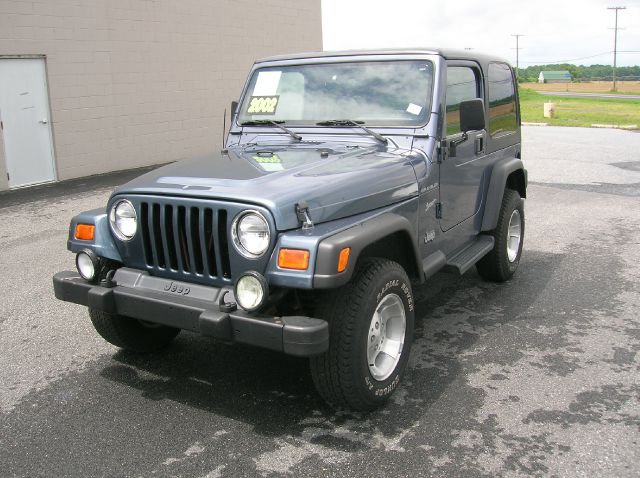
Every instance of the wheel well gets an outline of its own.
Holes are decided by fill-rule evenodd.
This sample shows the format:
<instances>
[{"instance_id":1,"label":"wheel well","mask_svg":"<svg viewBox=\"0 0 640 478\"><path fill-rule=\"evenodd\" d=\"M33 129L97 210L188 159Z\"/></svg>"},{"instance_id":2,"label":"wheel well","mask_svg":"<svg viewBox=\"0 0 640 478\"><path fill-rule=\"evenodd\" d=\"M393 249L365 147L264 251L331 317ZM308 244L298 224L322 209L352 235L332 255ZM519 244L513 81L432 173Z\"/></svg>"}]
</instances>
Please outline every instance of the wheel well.
<instances>
[{"instance_id":1,"label":"wheel well","mask_svg":"<svg viewBox=\"0 0 640 478\"><path fill-rule=\"evenodd\" d=\"M508 177L506 181L506 187L510 189L514 190L518 192L521 198L526 198L526 189L524 172L521 168L512 172Z\"/></svg>"},{"instance_id":2,"label":"wheel well","mask_svg":"<svg viewBox=\"0 0 640 478\"><path fill-rule=\"evenodd\" d=\"M398 263L403 267L410 278L419 278L418 267L416 263L415 250L409 234L404 231L398 231L374 242L370 244L361 251L358 259L366 257L377 257L389 259Z\"/></svg>"}]
</instances>

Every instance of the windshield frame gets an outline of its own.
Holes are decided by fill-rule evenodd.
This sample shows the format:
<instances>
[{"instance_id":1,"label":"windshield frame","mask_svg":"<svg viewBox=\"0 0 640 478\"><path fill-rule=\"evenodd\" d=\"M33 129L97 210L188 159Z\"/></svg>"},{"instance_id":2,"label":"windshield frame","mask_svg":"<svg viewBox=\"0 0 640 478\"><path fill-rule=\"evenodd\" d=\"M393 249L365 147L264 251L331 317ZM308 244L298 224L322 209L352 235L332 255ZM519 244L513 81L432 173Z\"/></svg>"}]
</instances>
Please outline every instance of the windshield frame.
<instances>
[{"instance_id":1,"label":"windshield frame","mask_svg":"<svg viewBox=\"0 0 640 478\"><path fill-rule=\"evenodd\" d=\"M241 108L248 93L252 78L261 70L281 67L285 68L291 66L362 63L369 63L374 62L378 63L405 61L427 61L431 63L433 71L429 89L426 96L429 100L429 109L425 122L414 125L407 124L401 125L363 124L372 129L387 129L409 131L415 131L423 129L429 124L434 113L434 106L437 102L433 92L437 93L436 84L439 77L439 62L434 54L424 53L426 54L374 54L347 56L333 56L298 59L285 59L273 61L256 62L247 76L238 104L238 109L235 113L233 125L239 128L272 128L268 126L250 126L244 125L239 121ZM313 122L301 124L282 123L291 128L302 129L353 129L355 126L334 126L318 125Z\"/></svg>"}]
</instances>

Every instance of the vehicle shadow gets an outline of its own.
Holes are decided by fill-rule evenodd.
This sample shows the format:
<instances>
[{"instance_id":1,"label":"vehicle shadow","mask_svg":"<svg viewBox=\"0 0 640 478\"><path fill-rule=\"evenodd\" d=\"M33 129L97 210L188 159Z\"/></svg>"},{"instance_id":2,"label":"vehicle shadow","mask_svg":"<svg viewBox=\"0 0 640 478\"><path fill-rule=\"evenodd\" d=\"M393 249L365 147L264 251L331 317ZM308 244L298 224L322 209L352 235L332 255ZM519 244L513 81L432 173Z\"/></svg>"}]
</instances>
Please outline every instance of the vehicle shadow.
<instances>
[{"instance_id":1,"label":"vehicle shadow","mask_svg":"<svg viewBox=\"0 0 640 478\"><path fill-rule=\"evenodd\" d=\"M170 400L211 413L221 414L253 425L256 431L265 435L279 435L290 424L308 415L315 409L326 409L325 405L315 393L306 360L252 347L237 345L229 345L191 334L180 335L173 346L162 352L151 355L143 356L124 351L117 352L113 357L115 363L102 369L101 376L141 391L144 397L150 400ZM279 417L275 422L271 417Z\"/></svg>"},{"instance_id":2,"label":"vehicle shadow","mask_svg":"<svg viewBox=\"0 0 640 478\"><path fill-rule=\"evenodd\" d=\"M343 459L352 453L372 457L383 451L418 450L427 443L432 456L447 456L458 465L472 459L454 445L459 430L481 430L490 450L498 431L492 423L477 423L477 413L485 402L485 391L469 383L469 376L480 366L472 356L481 336L507 346L482 349L483 362L512 365L534 345L512 340L515 329L525 330L535 316L530 307L546 289L558 267L562 267L562 255L528 251L516 277L506 284L487 284L472 271L462 277L440 273L416 289L416 336L404 380L385 408L369 414L337 412L328 407L315 392L306 360L255 348L218 343L196 335L184 333L164 352L143 356L122 351L103 356L26 397L4 418L0 435L0 462L7 463L2 476L44 476L80 476L202 476L226 462L235 475L253 476L263 453L270 464L282 462L288 471L290 457L319 453L327 459ZM564 333L544 337L543 346L548 346L548 340L565 341ZM27 462L8 458L28 455ZM74 463L76 473L70 473L68 463Z\"/></svg>"},{"instance_id":3,"label":"vehicle shadow","mask_svg":"<svg viewBox=\"0 0 640 478\"><path fill-rule=\"evenodd\" d=\"M146 356L120 351L113 356L113 362L102 369L101 374L106 379L140 391L147 400L168 400L251 424L255 431L266 436L278 436L285 432L291 434L302 431L304 418L320 415L334 424L360 414L336 414L321 399L315 391L306 360L246 346L229 345L184 332L168 350ZM525 256L518 274L507 284L485 283L474 271L462 276L440 273L416 288L416 335L410 363L404 382L386 409L366 415L371 424L383 432L393 433L422 414L436 401L461 372L458 355L473 347L479 335L499 325L523 320L527 309L544 289L561 260L559 255L530 251ZM519 356L519 351L513 350L514 360ZM337 447L351 446L337 441Z\"/></svg>"}]
</instances>

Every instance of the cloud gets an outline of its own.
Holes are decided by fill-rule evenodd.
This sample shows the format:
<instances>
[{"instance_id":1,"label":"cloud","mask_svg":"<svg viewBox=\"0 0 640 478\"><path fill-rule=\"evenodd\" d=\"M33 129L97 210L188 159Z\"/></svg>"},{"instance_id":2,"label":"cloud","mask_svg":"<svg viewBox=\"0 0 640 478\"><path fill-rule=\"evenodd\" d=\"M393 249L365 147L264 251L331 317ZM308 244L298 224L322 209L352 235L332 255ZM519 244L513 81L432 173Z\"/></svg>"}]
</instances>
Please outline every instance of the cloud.
<instances>
[{"instance_id":1,"label":"cloud","mask_svg":"<svg viewBox=\"0 0 640 478\"><path fill-rule=\"evenodd\" d=\"M516 33L525 35L520 39L520 61L522 66L537 63L557 62L574 59L577 64L612 64L613 36L614 12L605 9L613 3L606 0L539 0L535 2L519 2L512 0L493 0L486 3L468 0L433 1L429 0L322 0L324 48L330 50L369 48L391 48L419 46L457 48L472 48L504 57L515 63L515 40L511 35ZM628 0L621 2L628 7L619 13L619 26L618 51L640 51L640 0ZM619 53L618 65L640 65L640 53Z\"/></svg>"}]
</instances>

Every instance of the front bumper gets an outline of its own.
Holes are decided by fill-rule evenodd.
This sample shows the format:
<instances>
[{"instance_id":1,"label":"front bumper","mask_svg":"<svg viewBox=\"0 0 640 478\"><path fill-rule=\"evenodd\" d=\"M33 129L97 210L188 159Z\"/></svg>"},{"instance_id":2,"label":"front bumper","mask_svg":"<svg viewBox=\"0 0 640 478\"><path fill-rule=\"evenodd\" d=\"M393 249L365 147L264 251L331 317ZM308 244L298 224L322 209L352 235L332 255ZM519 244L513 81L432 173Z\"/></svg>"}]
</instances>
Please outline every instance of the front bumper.
<instances>
[{"instance_id":1,"label":"front bumper","mask_svg":"<svg viewBox=\"0 0 640 478\"><path fill-rule=\"evenodd\" d=\"M122 267L118 270L113 279L114 287L106 287L88 283L75 272L65 271L55 274L53 278L54 291L56 298L106 312L191 331L224 340L258 346L292 355L306 357L321 354L327 350L329 341L328 322L319 319L299 316L278 317L246 313L240 309L230 312L219 311L218 300L222 294L232 290L228 288L223 289L153 277L146 272Z\"/></svg>"}]
</instances>

